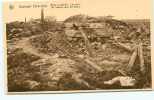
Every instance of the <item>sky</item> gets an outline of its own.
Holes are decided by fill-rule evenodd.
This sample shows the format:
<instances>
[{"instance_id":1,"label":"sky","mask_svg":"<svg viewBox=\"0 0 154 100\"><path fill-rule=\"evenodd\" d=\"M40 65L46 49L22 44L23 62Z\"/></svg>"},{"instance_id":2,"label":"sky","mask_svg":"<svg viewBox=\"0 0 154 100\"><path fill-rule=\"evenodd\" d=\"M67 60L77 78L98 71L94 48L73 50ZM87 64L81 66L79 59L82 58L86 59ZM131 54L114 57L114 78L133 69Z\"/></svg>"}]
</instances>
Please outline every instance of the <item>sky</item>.
<instances>
[{"instance_id":1,"label":"sky","mask_svg":"<svg viewBox=\"0 0 154 100\"><path fill-rule=\"evenodd\" d=\"M20 2L5 2L3 5L3 19L8 22L18 20L24 20L25 18L25 16L28 20L31 18L39 18L40 16L40 14L41 8L19 8L19 5L22 5L45 4L49 6L50 7L44 8L45 17L46 16L54 16L58 19L56 20L64 20L70 16L77 14L85 14L91 16L105 16L110 15L115 16L116 19L149 19L151 16L151 0L44 0L44 2L32 2L33 1L28 2L24 2L20 0ZM74 2L78 3L80 4L80 8L51 8L49 5L51 4L49 3L67 3L69 4ZM9 9L9 5L13 5L14 7L14 9ZM49 2L45 2L46 1L51 1Z\"/></svg>"}]
</instances>

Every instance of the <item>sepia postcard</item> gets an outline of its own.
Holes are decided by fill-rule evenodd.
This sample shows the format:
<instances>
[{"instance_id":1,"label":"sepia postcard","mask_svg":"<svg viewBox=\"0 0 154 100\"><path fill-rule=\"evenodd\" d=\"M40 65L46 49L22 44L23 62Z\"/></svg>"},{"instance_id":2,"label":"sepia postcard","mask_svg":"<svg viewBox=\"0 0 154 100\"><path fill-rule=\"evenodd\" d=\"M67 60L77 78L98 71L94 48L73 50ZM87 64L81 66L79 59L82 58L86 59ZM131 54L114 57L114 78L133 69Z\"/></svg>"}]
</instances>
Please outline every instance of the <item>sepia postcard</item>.
<instances>
[{"instance_id":1,"label":"sepia postcard","mask_svg":"<svg viewBox=\"0 0 154 100\"><path fill-rule=\"evenodd\" d=\"M151 0L48 0L36 1L32 0L30 1L13 1L3 2L3 25L4 31L6 60L5 73L5 86L7 94L17 94L50 93L66 93L97 92L120 91L129 91L152 90L152 73L151 46L151 33L152 9Z\"/></svg>"}]
</instances>

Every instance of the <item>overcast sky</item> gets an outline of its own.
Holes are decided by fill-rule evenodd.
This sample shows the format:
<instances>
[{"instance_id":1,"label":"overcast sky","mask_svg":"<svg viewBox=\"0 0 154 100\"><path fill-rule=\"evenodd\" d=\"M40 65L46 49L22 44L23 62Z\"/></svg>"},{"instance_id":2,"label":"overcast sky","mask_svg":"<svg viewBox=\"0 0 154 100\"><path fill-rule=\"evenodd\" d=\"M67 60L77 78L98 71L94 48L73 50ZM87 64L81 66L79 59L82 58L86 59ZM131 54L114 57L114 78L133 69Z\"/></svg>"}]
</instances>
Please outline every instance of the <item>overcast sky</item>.
<instances>
[{"instance_id":1,"label":"overcast sky","mask_svg":"<svg viewBox=\"0 0 154 100\"><path fill-rule=\"evenodd\" d=\"M116 17L114 18L121 19L149 19L151 15L151 0L74 0L81 4L81 8L68 9L54 8L48 7L44 9L45 16L54 16L59 20L63 20L70 16L77 14L85 14L91 16L103 16L112 15ZM40 4L42 3L26 2L12 3L14 2L10 3L4 4L3 9L4 20L8 22L9 21L20 20L24 20L25 16L27 19L34 18L39 18L40 16L40 12L41 8L18 8L19 5L27 5ZM72 0L57 0L58 3L64 3L62 2L72 3ZM9 8L9 4L14 5L14 9L10 10ZM53 3L56 3L56 0L47 0ZM43 3L49 5L49 2L45 2Z\"/></svg>"}]
</instances>

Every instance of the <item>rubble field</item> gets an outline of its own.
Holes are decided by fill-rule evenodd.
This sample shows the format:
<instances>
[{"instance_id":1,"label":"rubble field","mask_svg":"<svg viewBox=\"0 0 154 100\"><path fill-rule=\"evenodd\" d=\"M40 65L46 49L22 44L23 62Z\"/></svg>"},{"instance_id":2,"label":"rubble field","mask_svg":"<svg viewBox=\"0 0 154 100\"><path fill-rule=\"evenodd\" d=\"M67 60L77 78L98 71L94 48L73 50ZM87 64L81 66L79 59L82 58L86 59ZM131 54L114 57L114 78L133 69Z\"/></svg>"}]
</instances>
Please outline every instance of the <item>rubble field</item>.
<instances>
[{"instance_id":1,"label":"rubble field","mask_svg":"<svg viewBox=\"0 0 154 100\"><path fill-rule=\"evenodd\" d=\"M144 89L151 88L151 65L150 32L150 20L122 20L99 18L91 17L89 16L78 15L67 18L64 22L53 21L44 24L43 28L40 20L38 19L32 21L24 22L19 22L19 21L8 23L6 24L7 40L7 67L8 91L12 92L35 91L61 91L66 90L70 91L79 90L92 90L115 89Z\"/></svg>"}]
</instances>

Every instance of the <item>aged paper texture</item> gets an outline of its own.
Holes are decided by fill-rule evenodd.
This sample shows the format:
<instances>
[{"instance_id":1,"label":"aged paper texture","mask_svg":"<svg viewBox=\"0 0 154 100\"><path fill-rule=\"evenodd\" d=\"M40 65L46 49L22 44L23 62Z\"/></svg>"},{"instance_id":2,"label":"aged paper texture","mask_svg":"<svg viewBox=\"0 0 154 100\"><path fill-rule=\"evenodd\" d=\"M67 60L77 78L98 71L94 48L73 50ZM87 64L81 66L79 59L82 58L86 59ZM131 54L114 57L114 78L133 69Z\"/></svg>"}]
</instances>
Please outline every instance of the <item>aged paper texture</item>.
<instances>
[{"instance_id":1,"label":"aged paper texture","mask_svg":"<svg viewBox=\"0 0 154 100\"><path fill-rule=\"evenodd\" d=\"M5 69L6 81L5 85L8 93L60 93L83 92L113 91L152 90L152 77L151 54L151 4L151 0L52 0L39 2L37 1L29 1L3 2L3 15L4 33L6 41L5 47L6 53L6 67Z\"/></svg>"}]
</instances>

